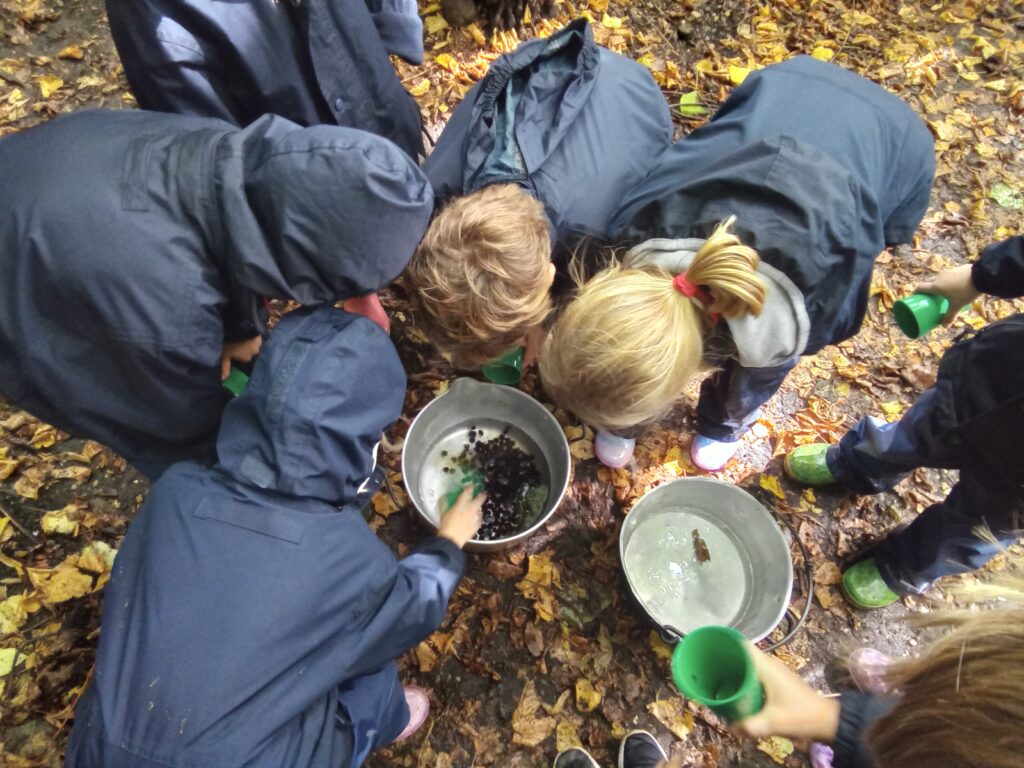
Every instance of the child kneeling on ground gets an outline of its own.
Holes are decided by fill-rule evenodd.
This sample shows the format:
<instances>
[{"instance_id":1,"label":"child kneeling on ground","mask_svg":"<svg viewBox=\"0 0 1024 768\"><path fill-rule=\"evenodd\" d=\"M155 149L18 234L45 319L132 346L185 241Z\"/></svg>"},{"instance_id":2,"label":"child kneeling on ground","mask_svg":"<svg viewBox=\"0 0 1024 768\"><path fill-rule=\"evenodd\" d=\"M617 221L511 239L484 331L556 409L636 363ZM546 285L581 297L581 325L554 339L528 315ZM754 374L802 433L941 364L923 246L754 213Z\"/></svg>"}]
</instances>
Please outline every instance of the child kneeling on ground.
<instances>
[{"instance_id":1,"label":"child kneeling on ground","mask_svg":"<svg viewBox=\"0 0 1024 768\"><path fill-rule=\"evenodd\" d=\"M467 491L443 518L438 532L400 561L375 537L360 514L359 502L371 492L375 447L383 431L401 414L406 377L386 334L368 319L330 308L294 312L282 320L260 357L246 392L227 406L217 444L219 463L211 469L194 463L177 463L155 484L124 539L105 592L101 639L93 679L77 706L65 764L69 768L133 768L194 765L273 768L346 768L360 765L369 752L422 725L429 705L424 691L400 686L395 660L438 628L464 568L461 548L480 526L483 495L471 500Z\"/></svg>"}]
</instances>

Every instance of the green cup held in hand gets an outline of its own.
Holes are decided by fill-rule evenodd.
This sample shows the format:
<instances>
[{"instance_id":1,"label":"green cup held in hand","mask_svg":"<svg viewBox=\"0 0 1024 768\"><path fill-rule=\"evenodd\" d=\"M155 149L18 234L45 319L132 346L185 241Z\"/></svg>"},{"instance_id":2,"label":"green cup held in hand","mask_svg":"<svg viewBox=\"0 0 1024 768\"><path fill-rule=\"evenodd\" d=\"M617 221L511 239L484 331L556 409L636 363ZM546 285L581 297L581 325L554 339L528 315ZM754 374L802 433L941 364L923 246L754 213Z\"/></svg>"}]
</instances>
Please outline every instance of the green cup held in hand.
<instances>
[{"instance_id":1,"label":"green cup held in hand","mask_svg":"<svg viewBox=\"0 0 1024 768\"><path fill-rule=\"evenodd\" d=\"M940 324L949 310L949 302L947 298L936 294L916 293L896 302L893 307L893 314L897 324L903 333L912 339L916 339L926 334Z\"/></svg>"},{"instance_id":2,"label":"green cup held in hand","mask_svg":"<svg viewBox=\"0 0 1024 768\"><path fill-rule=\"evenodd\" d=\"M483 375L490 381L497 384L513 386L519 383L522 377L524 354L524 348L516 347L500 357L485 364L482 368Z\"/></svg>"},{"instance_id":3,"label":"green cup held in hand","mask_svg":"<svg viewBox=\"0 0 1024 768\"><path fill-rule=\"evenodd\" d=\"M718 715L729 722L736 722L759 712L764 705L764 693L747 649L745 636L733 628L720 626L704 626L688 634L677 644L672 656L672 673L675 684L683 695L708 707Z\"/></svg>"}]
</instances>

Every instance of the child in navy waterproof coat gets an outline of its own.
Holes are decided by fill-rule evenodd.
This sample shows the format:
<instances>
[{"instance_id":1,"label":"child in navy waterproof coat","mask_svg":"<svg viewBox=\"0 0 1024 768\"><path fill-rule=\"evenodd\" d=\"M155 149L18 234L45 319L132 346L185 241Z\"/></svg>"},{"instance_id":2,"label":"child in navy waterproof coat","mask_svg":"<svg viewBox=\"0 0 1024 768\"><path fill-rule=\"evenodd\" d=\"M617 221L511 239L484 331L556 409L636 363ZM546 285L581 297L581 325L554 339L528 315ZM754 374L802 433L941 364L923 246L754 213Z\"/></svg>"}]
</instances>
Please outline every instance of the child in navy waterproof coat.
<instances>
[{"instance_id":1,"label":"child in navy waterproof coat","mask_svg":"<svg viewBox=\"0 0 1024 768\"><path fill-rule=\"evenodd\" d=\"M398 561L360 516L382 431L400 416L406 380L397 354L384 332L366 318L324 307L298 311L283 318L257 363L247 390L227 407L217 443L219 462L212 468L189 462L173 465L153 487L123 541L105 590L100 640L94 675L78 704L66 756L65 768L355 768L370 751L395 739L411 718L394 661L438 628L464 568L461 547L479 528L482 495L470 501L467 494L443 517L440 530Z\"/></svg>"},{"instance_id":2,"label":"child in navy waterproof coat","mask_svg":"<svg viewBox=\"0 0 1024 768\"><path fill-rule=\"evenodd\" d=\"M935 385L923 392L897 422L888 423L873 417L863 418L834 446L818 443L798 447L786 457L786 469L796 480L815 485L837 482L857 493L875 493L890 489L916 467L960 469L960 476L947 498L928 507L907 526L892 532L844 571L841 590L850 602L859 608L878 608L896 601L899 596L925 591L936 578L977 569L1016 539L1024 525L1024 436L1024 315L1017 315L995 323L956 342L943 356ZM1018 236L986 248L975 263L944 272L920 288L950 299L948 321L983 292L1005 298L1024 297L1024 237Z\"/></svg>"},{"instance_id":3,"label":"child in navy waterproof coat","mask_svg":"<svg viewBox=\"0 0 1024 768\"><path fill-rule=\"evenodd\" d=\"M280 117L266 116L242 131L219 120L137 111L95 110L65 116L0 140L0 335L0 396L62 429L105 443L152 477L177 460L209 457L227 395L220 380L231 359L250 360L265 332L265 298L290 299L304 304L330 303L371 294L392 280L404 267L426 227L433 206L430 186L413 162L390 142L362 131L331 126L302 128Z\"/></svg>"},{"instance_id":4,"label":"child in navy waterproof coat","mask_svg":"<svg viewBox=\"0 0 1024 768\"><path fill-rule=\"evenodd\" d=\"M415 0L119 0L107 0L106 7L114 40L133 94L143 109L218 118L245 127L265 114L277 114L303 126L326 124L357 128L388 138L415 160L422 152L422 125L418 104L404 88L388 56L393 53L416 65L423 61L423 29Z\"/></svg>"},{"instance_id":5,"label":"child in navy waterproof coat","mask_svg":"<svg viewBox=\"0 0 1024 768\"><path fill-rule=\"evenodd\" d=\"M578 20L547 39L531 40L498 59L457 107L423 168L442 207L409 266L410 295L421 310L429 337L461 367L476 366L526 341L528 362L542 337L541 326L552 308L553 246L573 243L581 235L604 236L625 194L642 180L671 141L672 127L666 100L646 67L597 45L586 21Z\"/></svg>"},{"instance_id":6,"label":"child in navy waterproof coat","mask_svg":"<svg viewBox=\"0 0 1024 768\"><path fill-rule=\"evenodd\" d=\"M631 441L614 439L665 412L693 378L712 368L717 371L703 383L698 408L698 432L690 451L695 463L706 470L718 470L735 454L738 441L799 359L856 334L866 312L873 261L887 245L909 241L926 209L935 165L931 133L910 107L881 87L844 69L806 56L754 71L707 125L678 142L657 161L655 170L629 194L613 226L622 244L633 249L584 284L553 326L541 356L540 373L546 389L559 403L602 431L596 446L599 456L613 465L626 464L632 451Z\"/></svg>"}]
</instances>

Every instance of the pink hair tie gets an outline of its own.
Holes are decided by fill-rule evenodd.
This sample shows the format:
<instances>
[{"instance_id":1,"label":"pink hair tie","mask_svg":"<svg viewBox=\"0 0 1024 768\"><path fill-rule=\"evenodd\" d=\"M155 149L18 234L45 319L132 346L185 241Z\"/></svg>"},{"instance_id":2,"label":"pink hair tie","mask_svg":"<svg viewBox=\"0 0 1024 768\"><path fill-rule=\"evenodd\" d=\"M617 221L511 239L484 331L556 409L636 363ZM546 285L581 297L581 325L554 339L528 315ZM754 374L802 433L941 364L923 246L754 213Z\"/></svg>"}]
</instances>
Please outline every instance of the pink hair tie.
<instances>
[{"instance_id":1,"label":"pink hair tie","mask_svg":"<svg viewBox=\"0 0 1024 768\"><path fill-rule=\"evenodd\" d=\"M714 301L708 292L700 286L692 283L688 280L685 271L675 276L672 281L674 288L684 295L689 298L695 299L701 303L703 308L707 310ZM713 324L717 323L719 317L718 313L709 313Z\"/></svg>"}]
</instances>

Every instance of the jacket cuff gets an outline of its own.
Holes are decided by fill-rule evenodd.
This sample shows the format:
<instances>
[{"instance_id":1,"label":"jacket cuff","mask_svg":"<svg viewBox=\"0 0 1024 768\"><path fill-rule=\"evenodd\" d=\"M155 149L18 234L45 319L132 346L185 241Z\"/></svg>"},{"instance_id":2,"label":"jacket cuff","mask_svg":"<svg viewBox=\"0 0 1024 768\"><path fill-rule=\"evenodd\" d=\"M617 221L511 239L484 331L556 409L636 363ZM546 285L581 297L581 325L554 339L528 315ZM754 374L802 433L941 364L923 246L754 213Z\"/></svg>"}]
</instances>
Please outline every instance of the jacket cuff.
<instances>
[{"instance_id":1,"label":"jacket cuff","mask_svg":"<svg viewBox=\"0 0 1024 768\"><path fill-rule=\"evenodd\" d=\"M1018 236L987 246L972 267L971 274L974 286L980 293L1002 298L1017 298L1024 295L1024 237Z\"/></svg>"},{"instance_id":2,"label":"jacket cuff","mask_svg":"<svg viewBox=\"0 0 1024 768\"><path fill-rule=\"evenodd\" d=\"M439 536L433 536L424 540L414 548L413 553L419 553L431 555L438 557L442 560L442 565L458 573L460 578L465 569L466 559L465 553L449 539Z\"/></svg>"}]
</instances>

